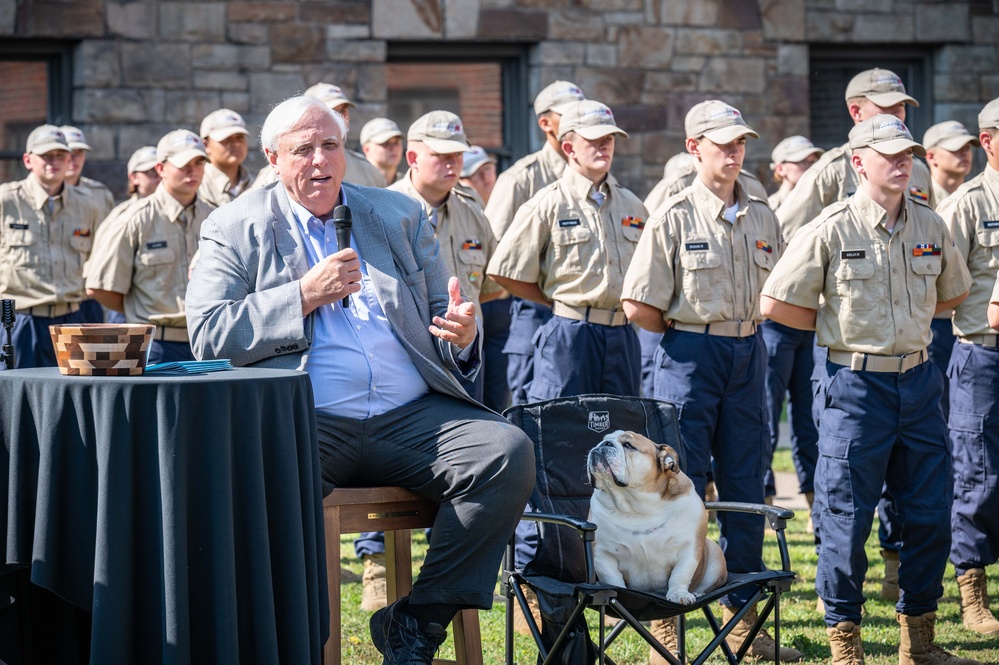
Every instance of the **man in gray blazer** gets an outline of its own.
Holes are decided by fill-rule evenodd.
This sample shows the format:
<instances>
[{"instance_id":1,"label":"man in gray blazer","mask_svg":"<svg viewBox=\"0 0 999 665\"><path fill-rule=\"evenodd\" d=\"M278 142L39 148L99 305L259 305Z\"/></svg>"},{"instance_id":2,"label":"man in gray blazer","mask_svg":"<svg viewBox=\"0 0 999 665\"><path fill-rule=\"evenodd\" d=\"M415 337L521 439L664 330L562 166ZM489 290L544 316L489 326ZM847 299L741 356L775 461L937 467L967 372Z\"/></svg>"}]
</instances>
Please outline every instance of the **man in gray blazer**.
<instances>
[{"instance_id":1,"label":"man in gray blazer","mask_svg":"<svg viewBox=\"0 0 999 665\"><path fill-rule=\"evenodd\" d=\"M375 613L371 620L372 639L387 663L428 664L446 635L444 629L460 608L490 608L497 565L534 483L534 453L528 438L506 420L469 398L451 372L472 379L478 370L481 343L473 304L462 299L455 276L450 278L433 231L417 201L395 192L343 184L346 127L341 117L315 98L295 97L277 106L264 123L260 142L281 182L246 194L213 213L203 224L199 256L185 300L192 348L197 358L230 358L234 365L301 369L310 373L315 393L320 457L324 486L400 485L440 502L425 563L410 595ZM348 205L354 217L349 248L338 251L331 219L336 205Z\"/></svg>"}]
</instances>

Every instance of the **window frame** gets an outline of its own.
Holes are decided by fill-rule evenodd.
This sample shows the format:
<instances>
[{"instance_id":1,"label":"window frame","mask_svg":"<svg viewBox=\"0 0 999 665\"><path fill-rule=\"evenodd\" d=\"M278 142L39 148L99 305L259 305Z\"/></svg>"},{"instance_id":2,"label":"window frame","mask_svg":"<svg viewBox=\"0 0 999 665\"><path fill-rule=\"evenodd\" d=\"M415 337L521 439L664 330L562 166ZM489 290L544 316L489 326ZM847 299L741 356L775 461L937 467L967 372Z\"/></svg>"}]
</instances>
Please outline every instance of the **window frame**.
<instances>
[{"instance_id":1,"label":"window frame","mask_svg":"<svg viewBox=\"0 0 999 665\"><path fill-rule=\"evenodd\" d=\"M48 73L48 85L47 123L57 125L71 124L72 115L73 77L73 47L71 43L57 40L6 38L0 41L0 61L46 62ZM20 160L24 152L0 150L0 160Z\"/></svg>"}]
</instances>

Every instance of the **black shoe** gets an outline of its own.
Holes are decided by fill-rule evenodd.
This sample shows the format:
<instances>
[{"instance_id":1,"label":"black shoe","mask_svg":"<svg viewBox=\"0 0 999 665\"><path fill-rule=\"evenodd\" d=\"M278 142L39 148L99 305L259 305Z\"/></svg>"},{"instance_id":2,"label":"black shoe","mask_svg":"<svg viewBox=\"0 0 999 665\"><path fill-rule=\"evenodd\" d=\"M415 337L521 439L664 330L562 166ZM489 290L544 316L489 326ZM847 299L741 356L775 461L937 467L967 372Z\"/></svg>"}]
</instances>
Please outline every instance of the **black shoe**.
<instances>
[{"instance_id":1,"label":"black shoe","mask_svg":"<svg viewBox=\"0 0 999 665\"><path fill-rule=\"evenodd\" d=\"M427 631L421 630L416 619L402 610L408 602L408 598L402 598L384 608L378 610L372 615L369 625L372 641L377 650L384 656L383 665L431 665L434 657L447 636L446 631L437 623L429 624Z\"/></svg>"}]
</instances>

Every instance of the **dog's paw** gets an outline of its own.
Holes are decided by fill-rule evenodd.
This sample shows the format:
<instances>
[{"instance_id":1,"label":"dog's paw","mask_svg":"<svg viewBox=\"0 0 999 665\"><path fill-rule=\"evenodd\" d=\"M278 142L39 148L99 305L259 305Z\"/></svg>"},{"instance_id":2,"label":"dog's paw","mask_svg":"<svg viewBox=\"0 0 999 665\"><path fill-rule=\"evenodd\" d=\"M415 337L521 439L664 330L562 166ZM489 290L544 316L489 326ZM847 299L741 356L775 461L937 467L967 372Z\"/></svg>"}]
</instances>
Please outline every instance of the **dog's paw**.
<instances>
[{"instance_id":1,"label":"dog's paw","mask_svg":"<svg viewBox=\"0 0 999 665\"><path fill-rule=\"evenodd\" d=\"M692 604L695 600L696 596L688 591L682 590L670 590L666 596L667 600L673 603L684 605Z\"/></svg>"}]
</instances>

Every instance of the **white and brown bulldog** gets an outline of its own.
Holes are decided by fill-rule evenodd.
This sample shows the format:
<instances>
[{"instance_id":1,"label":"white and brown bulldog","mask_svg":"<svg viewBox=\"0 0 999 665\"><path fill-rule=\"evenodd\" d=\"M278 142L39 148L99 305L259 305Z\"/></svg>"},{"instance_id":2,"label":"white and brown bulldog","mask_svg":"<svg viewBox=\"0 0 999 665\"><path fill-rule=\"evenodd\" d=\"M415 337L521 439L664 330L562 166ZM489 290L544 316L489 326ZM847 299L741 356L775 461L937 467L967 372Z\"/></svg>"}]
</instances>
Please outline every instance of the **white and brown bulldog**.
<instances>
[{"instance_id":1,"label":"white and brown bulldog","mask_svg":"<svg viewBox=\"0 0 999 665\"><path fill-rule=\"evenodd\" d=\"M637 433L619 430L607 435L588 455L588 471L594 490L590 503L589 520L598 526L594 549L595 568L598 578L604 583L663 595L671 602L685 605L694 602L696 596L724 585L727 579L727 570L723 554L718 544L706 538L707 513L689 478L679 468L676 451L668 445L658 445Z\"/></svg>"}]
</instances>

